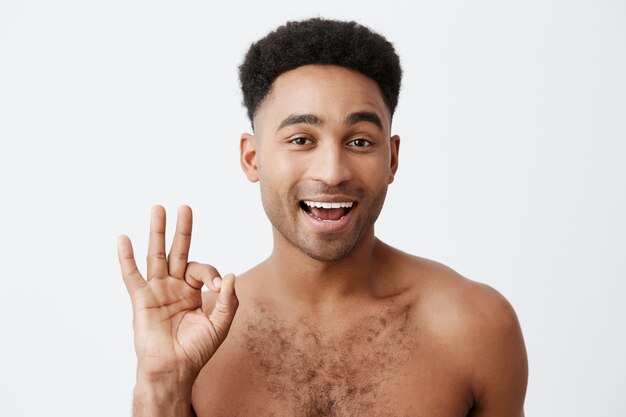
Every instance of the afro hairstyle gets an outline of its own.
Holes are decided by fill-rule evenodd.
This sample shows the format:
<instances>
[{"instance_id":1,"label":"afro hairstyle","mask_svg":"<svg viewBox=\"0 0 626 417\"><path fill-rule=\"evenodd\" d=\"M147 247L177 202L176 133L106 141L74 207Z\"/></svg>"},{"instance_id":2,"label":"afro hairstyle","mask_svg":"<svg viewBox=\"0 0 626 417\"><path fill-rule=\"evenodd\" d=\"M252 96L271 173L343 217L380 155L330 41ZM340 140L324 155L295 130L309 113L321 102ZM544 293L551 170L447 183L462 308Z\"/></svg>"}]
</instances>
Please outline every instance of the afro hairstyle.
<instances>
[{"instance_id":1,"label":"afro hairstyle","mask_svg":"<svg viewBox=\"0 0 626 417\"><path fill-rule=\"evenodd\" d=\"M399 58L392 44L379 34L353 21L348 22L318 18L313 18L306 20L288 22L251 45L239 67L239 75L243 96L243 102L251 122L262 103L271 90L274 80L283 73L305 65L334 65L348 68L366 75L377 83L381 91L384 101L392 116L397 105L402 75Z\"/></svg>"}]
</instances>

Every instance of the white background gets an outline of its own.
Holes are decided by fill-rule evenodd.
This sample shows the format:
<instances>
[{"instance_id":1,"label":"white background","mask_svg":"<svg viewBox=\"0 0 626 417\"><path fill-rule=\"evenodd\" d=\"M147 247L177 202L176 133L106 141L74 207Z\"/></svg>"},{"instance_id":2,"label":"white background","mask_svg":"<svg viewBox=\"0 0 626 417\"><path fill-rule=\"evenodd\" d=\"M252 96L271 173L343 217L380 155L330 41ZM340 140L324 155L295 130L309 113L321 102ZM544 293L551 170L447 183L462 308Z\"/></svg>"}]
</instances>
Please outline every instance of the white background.
<instances>
[{"instance_id":1,"label":"white background","mask_svg":"<svg viewBox=\"0 0 626 417\"><path fill-rule=\"evenodd\" d=\"M626 144L626 4L622 1L400 1L228 2L216 6L207 1L54 1L0 0L0 244L1 269L0 306L0 416L129 416L135 364L130 304L118 271L115 244L117 234L130 234L143 266L151 204L163 203L171 217L179 204L191 204L196 218L191 258L214 264L223 272L241 273L266 257L271 249L270 228L261 207L257 187L246 182L238 164L238 138L249 129L238 85L237 68L249 44L286 20L317 16L354 19L388 36L401 56L405 74L393 131L402 137L400 168L377 227L380 238L405 251L444 262L464 275L495 287L510 300L519 315L527 345L530 369L526 416L623 416L626 408L626 275L623 264L626 259Z\"/></svg>"}]
</instances>

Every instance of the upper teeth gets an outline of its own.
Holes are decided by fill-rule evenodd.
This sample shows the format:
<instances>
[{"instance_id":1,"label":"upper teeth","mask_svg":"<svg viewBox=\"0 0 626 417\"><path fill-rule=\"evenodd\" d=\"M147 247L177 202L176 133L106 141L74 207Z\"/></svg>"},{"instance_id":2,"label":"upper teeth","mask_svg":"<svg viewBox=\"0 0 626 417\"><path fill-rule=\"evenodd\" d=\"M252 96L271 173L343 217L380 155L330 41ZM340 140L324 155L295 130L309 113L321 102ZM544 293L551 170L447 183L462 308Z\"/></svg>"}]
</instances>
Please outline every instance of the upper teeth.
<instances>
[{"instance_id":1,"label":"upper teeth","mask_svg":"<svg viewBox=\"0 0 626 417\"><path fill-rule=\"evenodd\" d=\"M333 208L348 208L352 207L353 203L354 202L324 202L308 201L304 201L305 204L310 207L329 209Z\"/></svg>"}]
</instances>

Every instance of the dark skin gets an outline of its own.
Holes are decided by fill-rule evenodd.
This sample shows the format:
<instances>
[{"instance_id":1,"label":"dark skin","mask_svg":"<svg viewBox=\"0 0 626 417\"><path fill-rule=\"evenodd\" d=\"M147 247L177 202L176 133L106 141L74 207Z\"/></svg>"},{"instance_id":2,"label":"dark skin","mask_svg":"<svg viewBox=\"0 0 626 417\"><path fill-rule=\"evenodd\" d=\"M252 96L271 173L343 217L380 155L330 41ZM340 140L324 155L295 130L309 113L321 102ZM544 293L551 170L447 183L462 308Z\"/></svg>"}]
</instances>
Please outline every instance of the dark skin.
<instances>
[{"instance_id":1,"label":"dark skin","mask_svg":"<svg viewBox=\"0 0 626 417\"><path fill-rule=\"evenodd\" d=\"M199 417L210 416L475 416L522 417L527 377L526 355L521 331L513 309L497 291L465 278L441 264L406 254L376 239L373 226L398 166L399 137L390 135L390 116L375 82L361 74L339 67L305 66L281 75L255 117L255 134L241 136L241 165L249 180L260 183L263 205L273 227L274 247L269 259L237 278L226 276L218 289L212 280L218 273L211 265L185 264L191 230L190 208L181 208L176 235L168 261L178 278L162 266L160 274L181 288L190 287L188 304L179 301L187 296L138 297L135 286L145 293L148 285L126 278L131 270L128 241L121 239L120 256L135 312L136 345L139 365L135 415L192 415L190 405ZM303 202L351 203L340 219L324 221ZM164 262L164 239L158 233L148 262ZM167 414L154 404L162 397L166 405L177 403L177 410ZM164 231L164 211L157 207L154 227ZM148 297L163 307L146 310L139 305ZM144 324L147 310L161 333ZM154 349L154 340L175 349ZM202 282L212 290L199 298ZM196 326L177 326L177 317ZM181 349L179 341L193 341ZM153 347L149 355L144 355L148 345Z\"/></svg>"},{"instance_id":2,"label":"dark skin","mask_svg":"<svg viewBox=\"0 0 626 417\"><path fill-rule=\"evenodd\" d=\"M272 291L262 283L262 277L272 273L271 265L262 265L237 279L238 293L241 304L229 336L215 356L202 371L194 386L193 404L199 416L236 415L335 415L404 416L522 416L526 377L526 362L521 333L512 308L497 292L490 288L465 279L443 265L421 258L411 257L377 241L377 251L388 274L380 275L382 281L394 276L404 276L404 281L384 284L374 294L365 294L335 306L325 305L317 309L306 309L299 301L285 301L277 297L258 296ZM327 409L326 413L314 413L315 409ZM205 304L212 304L210 295Z\"/></svg>"}]
</instances>

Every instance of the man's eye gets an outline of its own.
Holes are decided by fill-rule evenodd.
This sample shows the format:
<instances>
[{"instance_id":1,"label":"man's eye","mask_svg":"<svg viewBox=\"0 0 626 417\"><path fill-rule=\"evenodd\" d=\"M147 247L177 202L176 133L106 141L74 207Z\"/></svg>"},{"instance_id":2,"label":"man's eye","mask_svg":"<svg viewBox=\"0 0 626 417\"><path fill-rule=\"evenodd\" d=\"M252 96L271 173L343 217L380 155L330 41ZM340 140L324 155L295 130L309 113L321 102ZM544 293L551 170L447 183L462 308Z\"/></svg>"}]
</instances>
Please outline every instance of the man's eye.
<instances>
[{"instance_id":1,"label":"man's eye","mask_svg":"<svg viewBox=\"0 0 626 417\"><path fill-rule=\"evenodd\" d=\"M307 145L312 143L312 141L304 137L299 137L292 139L290 142L297 145Z\"/></svg>"},{"instance_id":2,"label":"man's eye","mask_svg":"<svg viewBox=\"0 0 626 417\"><path fill-rule=\"evenodd\" d=\"M372 142L368 141L370 140L362 139L355 139L350 142L349 143L350 146L361 147L367 147L372 145Z\"/></svg>"}]
</instances>

